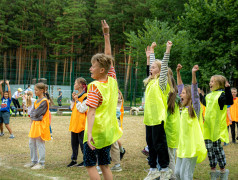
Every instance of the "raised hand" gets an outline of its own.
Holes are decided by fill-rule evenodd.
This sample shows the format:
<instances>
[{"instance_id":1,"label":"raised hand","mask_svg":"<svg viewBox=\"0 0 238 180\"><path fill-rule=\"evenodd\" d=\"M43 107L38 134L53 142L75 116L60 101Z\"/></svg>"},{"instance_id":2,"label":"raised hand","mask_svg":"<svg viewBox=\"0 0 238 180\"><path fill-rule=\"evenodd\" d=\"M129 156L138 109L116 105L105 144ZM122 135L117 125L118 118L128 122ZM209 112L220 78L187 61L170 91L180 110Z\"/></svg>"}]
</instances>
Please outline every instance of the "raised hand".
<instances>
[{"instance_id":1,"label":"raised hand","mask_svg":"<svg viewBox=\"0 0 238 180\"><path fill-rule=\"evenodd\" d=\"M228 81L226 81L225 86L226 87L230 87L230 85Z\"/></svg>"},{"instance_id":2,"label":"raised hand","mask_svg":"<svg viewBox=\"0 0 238 180\"><path fill-rule=\"evenodd\" d=\"M102 28L103 34L105 35L109 34L109 26L106 21L107 20L101 20Z\"/></svg>"},{"instance_id":3,"label":"raised hand","mask_svg":"<svg viewBox=\"0 0 238 180\"><path fill-rule=\"evenodd\" d=\"M153 49L157 46L156 42L153 42L151 45L152 50Z\"/></svg>"},{"instance_id":4,"label":"raised hand","mask_svg":"<svg viewBox=\"0 0 238 180\"><path fill-rule=\"evenodd\" d=\"M178 64L176 70L178 72L182 69L182 65L180 64Z\"/></svg>"},{"instance_id":5,"label":"raised hand","mask_svg":"<svg viewBox=\"0 0 238 180\"><path fill-rule=\"evenodd\" d=\"M199 70L199 66L198 65L194 65L193 69L192 67L192 72L197 72Z\"/></svg>"},{"instance_id":6,"label":"raised hand","mask_svg":"<svg viewBox=\"0 0 238 180\"><path fill-rule=\"evenodd\" d=\"M166 53L170 53L170 50L172 46L172 42L170 41L168 41L166 45Z\"/></svg>"},{"instance_id":7,"label":"raised hand","mask_svg":"<svg viewBox=\"0 0 238 180\"><path fill-rule=\"evenodd\" d=\"M1 79L0 84L3 84L5 82L2 80Z\"/></svg>"},{"instance_id":8,"label":"raised hand","mask_svg":"<svg viewBox=\"0 0 238 180\"><path fill-rule=\"evenodd\" d=\"M149 58L150 58L151 50L151 46L147 46L146 50L145 48L146 57Z\"/></svg>"},{"instance_id":9,"label":"raised hand","mask_svg":"<svg viewBox=\"0 0 238 180\"><path fill-rule=\"evenodd\" d=\"M10 84L8 83L11 81L7 80L5 82L6 84Z\"/></svg>"}]
</instances>

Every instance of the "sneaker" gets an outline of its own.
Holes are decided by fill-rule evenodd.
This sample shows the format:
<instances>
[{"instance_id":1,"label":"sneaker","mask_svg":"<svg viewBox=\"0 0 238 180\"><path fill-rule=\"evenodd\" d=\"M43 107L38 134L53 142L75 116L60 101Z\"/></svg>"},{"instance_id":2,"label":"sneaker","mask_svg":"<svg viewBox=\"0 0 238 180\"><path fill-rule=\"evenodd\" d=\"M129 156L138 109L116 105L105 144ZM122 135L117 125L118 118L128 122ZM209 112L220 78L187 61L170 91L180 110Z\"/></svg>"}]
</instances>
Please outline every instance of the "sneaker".
<instances>
[{"instance_id":1,"label":"sneaker","mask_svg":"<svg viewBox=\"0 0 238 180\"><path fill-rule=\"evenodd\" d=\"M141 151L145 156L149 156L149 152L145 150L145 148Z\"/></svg>"},{"instance_id":2,"label":"sneaker","mask_svg":"<svg viewBox=\"0 0 238 180\"><path fill-rule=\"evenodd\" d=\"M102 172L99 166L96 166L97 170L100 176L102 173Z\"/></svg>"},{"instance_id":3,"label":"sneaker","mask_svg":"<svg viewBox=\"0 0 238 180\"><path fill-rule=\"evenodd\" d=\"M227 168L223 174L221 171L220 176L220 180L228 180L229 170Z\"/></svg>"},{"instance_id":4,"label":"sneaker","mask_svg":"<svg viewBox=\"0 0 238 180\"><path fill-rule=\"evenodd\" d=\"M21 114L19 114L19 116L24 116Z\"/></svg>"},{"instance_id":5,"label":"sneaker","mask_svg":"<svg viewBox=\"0 0 238 180\"><path fill-rule=\"evenodd\" d=\"M238 139L238 135L236 139L237 141Z\"/></svg>"},{"instance_id":6,"label":"sneaker","mask_svg":"<svg viewBox=\"0 0 238 180\"><path fill-rule=\"evenodd\" d=\"M124 152L122 152L124 153L120 152L120 160L122 160L124 155L126 152L124 148L123 147Z\"/></svg>"},{"instance_id":7,"label":"sneaker","mask_svg":"<svg viewBox=\"0 0 238 180\"><path fill-rule=\"evenodd\" d=\"M4 136L4 132L2 132L1 134L0 132L0 137L3 136Z\"/></svg>"},{"instance_id":8,"label":"sneaker","mask_svg":"<svg viewBox=\"0 0 238 180\"><path fill-rule=\"evenodd\" d=\"M51 140L53 140L53 137L51 135Z\"/></svg>"},{"instance_id":9,"label":"sneaker","mask_svg":"<svg viewBox=\"0 0 238 180\"><path fill-rule=\"evenodd\" d=\"M122 171L122 169L120 165L121 164L117 165L114 165L111 169L111 171L118 172Z\"/></svg>"},{"instance_id":10,"label":"sneaker","mask_svg":"<svg viewBox=\"0 0 238 180\"><path fill-rule=\"evenodd\" d=\"M34 165L31 169L35 170L44 169L46 167L44 165L37 163L39 164Z\"/></svg>"},{"instance_id":11,"label":"sneaker","mask_svg":"<svg viewBox=\"0 0 238 180\"><path fill-rule=\"evenodd\" d=\"M224 145L222 146L226 146L230 144L228 143L224 142Z\"/></svg>"},{"instance_id":12,"label":"sneaker","mask_svg":"<svg viewBox=\"0 0 238 180\"><path fill-rule=\"evenodd\" d=\"M211 180L217 180L215 179L219 178L220 174L220 171L218 170L214 171L212 171L210 172L211 178Z\"/></svg>"},{"instance_id":13,"label":"sneaker","mask_svg":"<svg viewBox=\"0 0 238 180\"><path fill-rule=\"evenodd\" d=\"M172 174L172 170L170 169L166 171L161 171L161 175L160 180L169 180L171 178Z\"/></svg>"},{"instance_id":14,"label":"sneaker","mask_svg":"<svg viewBox=\"0 0 238 180\"><path fill-rule=\"evenodd\" d=\"M76 165L78 167L84 167L84 162L82 162Z\"/></svg>"},{"instance_id":15,"label":"sneaker","mask_svg":"<svg viewBox=\"0 0 238 180\"><path fill-rule=\"evenodd\" d=\"M148 174L144 179L145 180L153 180L160 177L161 175L160 171L157 169L152 171L151 169Z\"/></svg>"},{"instance_id":16,"label":"sneaker","mask_svg":"<svg viewBox=\"0 0 238 180\"><path fill-rule=\"evenodd\" d=\"M75 161L71 161L71 163L66 166L69 167L73 167L77 165L77 162Z\"/></svg>"},{"instance_id":17,"label":"sneaker","mask_svg":"<svg viewBox=\"0 0 238 180\"><path fill-rule=\"evenodd\" d=\"M36 165L38 163L30 162L32 163L28 163L23 166L26 168L30 168Z\"/></svg>"},{"instance_id":18,"label":"sneaker","mask_svg":"<svg viewBox=\"0 0 238 180\"><path fill-rule=\"evenodd\" d=\"M9 138L11 139L15 138L15 137L12 133Z\"/></svg>"}]
</instances>

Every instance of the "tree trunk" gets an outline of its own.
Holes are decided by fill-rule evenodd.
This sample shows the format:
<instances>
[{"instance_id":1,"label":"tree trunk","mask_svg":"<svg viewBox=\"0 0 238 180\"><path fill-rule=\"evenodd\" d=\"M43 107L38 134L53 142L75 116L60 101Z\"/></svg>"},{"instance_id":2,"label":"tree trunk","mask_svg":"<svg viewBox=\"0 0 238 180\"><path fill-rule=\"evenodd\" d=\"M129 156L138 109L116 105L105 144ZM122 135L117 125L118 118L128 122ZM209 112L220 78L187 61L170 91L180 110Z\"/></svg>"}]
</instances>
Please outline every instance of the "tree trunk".
<instances>
[{"instance_id":1,"label":"tree trunk","mask_svg":"<svg viewBox=\"0 0 238 180\"><path fill-rule=\"evenodd\" d=\"M127 91L128 83L130 75L131 63L131 55L129 55L128 63L127 68L126 79L124 89L124 99L126 102L127 96Z\"/></svg>"},{"instance_id":2,"label":"tree trunk","mask_svg":"<svg viewBox=\"0 0 238 180\"><path fill-rule=\"evenodd\" d=\"M3 79L7 79L7 51L5 51L4 54L4 63L3 68L4 66L3 75ZM9 78L8 77L8 79L9 79Z\"/></svg>"}]
</instances>

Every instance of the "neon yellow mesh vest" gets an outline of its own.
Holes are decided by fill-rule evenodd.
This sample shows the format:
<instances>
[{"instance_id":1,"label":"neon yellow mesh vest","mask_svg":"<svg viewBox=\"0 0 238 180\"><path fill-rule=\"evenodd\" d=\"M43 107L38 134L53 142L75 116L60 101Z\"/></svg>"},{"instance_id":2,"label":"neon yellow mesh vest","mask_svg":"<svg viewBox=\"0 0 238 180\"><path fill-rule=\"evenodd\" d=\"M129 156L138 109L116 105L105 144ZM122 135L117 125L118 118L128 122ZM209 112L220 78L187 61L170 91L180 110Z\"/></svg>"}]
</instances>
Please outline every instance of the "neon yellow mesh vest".
<instances>
[{"instance_id":1,"label":"neon yellow mesh vest","mask_svg":"<svg viewBox=\"0 0 238 180\"><path fill-rule=\"evenodd\" d=\"M148 126L160 125L163 120L166 121L167 117L167 97L170 90L170 88L168 82L164 94L160 88L159 83L159 77L158 79L154 79L149 82L146 88L145 97L145 101L144 120L144 124Z\"/></svg>"},{"instance_id":2,"label":"neon yellow mesh vest","mask_svg":"<svg viewBox=\"0 0 238 180\"><path fill-rule=\"evenodd\" d=\"M203 135L204 133L204 129L203 116L203 110L201 106L200 107L200 112L199 123L202 133Z\"/></svg>"},{"instance_id":3,"label":"neon yellow mesh vest","mask_svg":"<svg viewBox=\"0 0 238 180\"><path fill-rule=\"evenodd\" d=\"M179 139L180 120L180 114L179 107L176 102L175 105L175 110L174 114L168 114L168 116L165 125L165 130L167 142L169 148L176 148L178 147Z\"/></svg>"},{"instance_id":4,"label":"neon yellow mesh vest","mask_svg":"<svg viewBox=\"0 0 238 180\"><path fill-rule=\"evenodd\" d=\"M103 100L102 104L96 109L95 118L94 124L92 130L92 136L94 140L95 144L92 144L98 149L100 149L104 147L108 146L112 144L119 139L122 135L122 131L119 127L116 116L116 110L118 99L118 90L117 81L113 78L108 76L108 82L106 83L102 83L98 81L91 82L88 86L88 90L92 84L96 85L102 96ZM84 136L84 143L87 142L87 136L88 124L86 119L86 124Z\"/></svg>"},{"instance_id":5,"label":"neon yellow mesh vest","mask_svg":"<svg viewBox=\"0 0 238 180\"><path fill-rule=\"evenodd\" d=\"M220 96L222 93L222 91L213 91L207 95L206 98L206 110L205 114L204 131L204 138L205 140L208 139L214 142L220 139L223 142L229 143L229 136L227 128L226 120L227 112L227 106L225 105L221 111L218 102L218 100Z\"/></svg>"},{"instance_id":6,"label":"neon yellow mesh vest","mask_svg":"<svg viewBox=\"0 0 238 180\"><path fill-rule=\"evenodd\" d=\"M182 158L187 158L198 157L197 159L197 163L200 163L205 160L207 153L207 149L206 149L202 133L197 116L195 118L191 118L189 115L188 110L189 109L184 107L181 114L179 142L179 143L177 151L177 157Z\"/></svg>"}]
</instances>

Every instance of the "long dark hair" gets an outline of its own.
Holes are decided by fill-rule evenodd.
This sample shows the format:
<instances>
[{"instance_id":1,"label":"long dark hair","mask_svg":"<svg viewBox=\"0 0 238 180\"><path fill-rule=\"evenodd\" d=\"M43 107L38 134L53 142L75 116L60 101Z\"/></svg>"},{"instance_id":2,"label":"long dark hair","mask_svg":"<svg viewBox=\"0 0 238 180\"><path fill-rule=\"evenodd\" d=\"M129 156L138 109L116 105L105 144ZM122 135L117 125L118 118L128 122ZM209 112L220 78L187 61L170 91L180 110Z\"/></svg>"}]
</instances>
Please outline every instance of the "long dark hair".
<instances>
[{"instance_id":1,"label":"long dark hair","mask_svg":"<svg viewBox=\"0 0 238 180\"><path fill-rule=\"evenodd\" d=\"M169 87L174 89L174 91L170 91L169 96L167 101L168 107L168 111L172 114L174 114L175 110L175 104L178 91L178 90L175 79L174 79L172 70L169 67L168 70L168 74L171 76L167 76L171 78L170 79L172 87Z\"/></svg>"}]
</instances>

